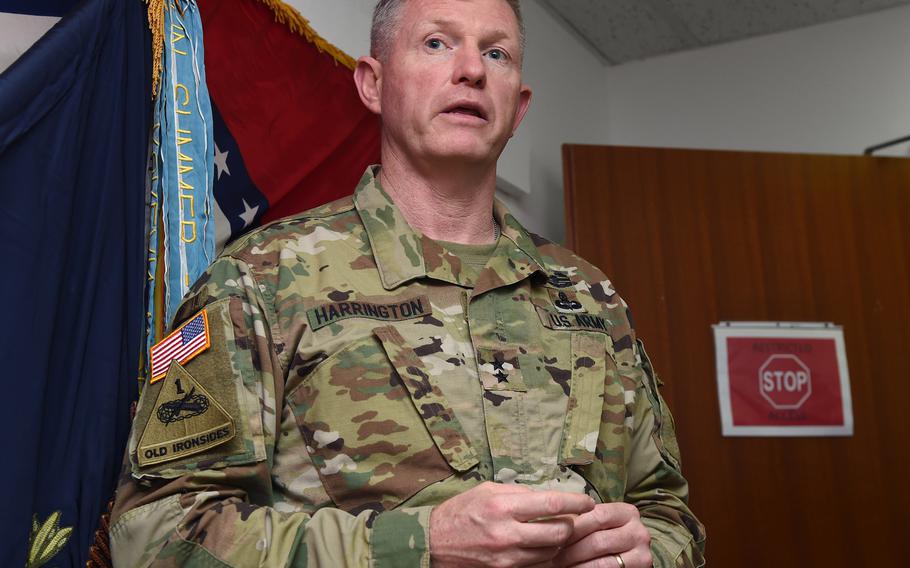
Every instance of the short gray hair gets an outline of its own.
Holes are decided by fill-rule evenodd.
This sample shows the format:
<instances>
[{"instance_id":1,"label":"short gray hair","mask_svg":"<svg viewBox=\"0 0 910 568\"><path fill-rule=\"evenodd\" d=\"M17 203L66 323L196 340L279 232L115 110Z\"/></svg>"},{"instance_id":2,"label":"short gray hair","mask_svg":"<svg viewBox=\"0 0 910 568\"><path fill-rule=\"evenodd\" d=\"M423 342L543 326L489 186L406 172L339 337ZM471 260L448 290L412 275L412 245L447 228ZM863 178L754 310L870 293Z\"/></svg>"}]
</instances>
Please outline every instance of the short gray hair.
<instances>
[{"instance_id":1,"label":"short gray hair","mask_svg":"<svg viewBox=\"0 0 910 568\"><path fill-rule=\"evenodd\" d=\"M381 60L388 54L394 34L397 30L401 13L401 8L407 0L379 0L374 9L370 36L371 42L370 52L372 57ZM525 46L525 30L520 5L520 0L505 0L513 11L518 22L520 47L523 54Z\"/></svg>"}]
</instances>

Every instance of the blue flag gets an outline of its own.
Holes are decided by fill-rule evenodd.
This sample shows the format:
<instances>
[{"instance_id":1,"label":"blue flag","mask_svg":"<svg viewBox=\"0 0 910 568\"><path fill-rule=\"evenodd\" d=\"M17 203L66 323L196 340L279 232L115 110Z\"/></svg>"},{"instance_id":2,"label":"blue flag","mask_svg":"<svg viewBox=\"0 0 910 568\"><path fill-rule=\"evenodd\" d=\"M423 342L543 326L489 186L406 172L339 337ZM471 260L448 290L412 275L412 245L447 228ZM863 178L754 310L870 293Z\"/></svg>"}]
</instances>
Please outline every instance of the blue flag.
<instances>
[{"instance_id":1,"label":"blue flag","mask_svg":"<svg viewBox=\"0 0 910 568\"><path fill-rule=\"evenodd\" d=\"M81 567L115 485L130 424L129 406L135 400L141 339L144 326L145 246L145 176L151 109L150 39L145 18L146 5L139 0L84 0L0 76L0 257L3 263L0 287L4 318L0 331L0 374L4 404L0 413L0 446L5 465L0 470L3 501L0 510L0 566L25 567L33 526L42 533L32 540L32 566L45 558L49 567Z\"/></svg>"}]
</instances>

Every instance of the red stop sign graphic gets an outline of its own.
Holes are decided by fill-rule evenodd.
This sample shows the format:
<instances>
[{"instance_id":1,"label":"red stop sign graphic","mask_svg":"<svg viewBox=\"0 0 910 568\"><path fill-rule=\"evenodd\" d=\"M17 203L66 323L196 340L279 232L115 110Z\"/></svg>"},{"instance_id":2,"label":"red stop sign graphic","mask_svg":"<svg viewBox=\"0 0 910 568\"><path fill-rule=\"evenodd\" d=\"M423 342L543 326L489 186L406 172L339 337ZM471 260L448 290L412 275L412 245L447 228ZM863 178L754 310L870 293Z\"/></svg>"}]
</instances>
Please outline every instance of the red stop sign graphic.
<instances>
[{"instance_id":1,"label":"red stop sign graphic","mask_svg":"<svg viewBox=\"0 0 910 568\"><path fill-rule=\"evenodd\" d=\"M812 394L811 370L796 355L788 354L777 354L769 357L761 366L758 373L760 394L776 409L799 409Z\"/></svg>"}]
</instances>

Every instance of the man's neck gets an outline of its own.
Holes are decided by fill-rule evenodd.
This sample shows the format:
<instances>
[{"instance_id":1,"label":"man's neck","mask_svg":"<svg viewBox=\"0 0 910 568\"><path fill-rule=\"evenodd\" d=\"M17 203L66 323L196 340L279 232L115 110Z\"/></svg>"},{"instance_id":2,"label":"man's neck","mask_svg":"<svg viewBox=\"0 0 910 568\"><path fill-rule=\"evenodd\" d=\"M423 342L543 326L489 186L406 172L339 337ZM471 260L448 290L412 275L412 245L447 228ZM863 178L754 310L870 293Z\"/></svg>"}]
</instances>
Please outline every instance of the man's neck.
<instances>
[{"instance_id":1,"label":"man's neck","mask_svg":"<svg viewBox=\"0 0 910 568\"><path fill-rule=\"evenodd\" d=\"M495 167L480 169L467 167L435 168L431 171L417 171L391 156L384 155L379 177L380 183L412 227L431 239L467 244L487 244L493 242L495 229L492 213L496 179Z\"/></svg>"}]
</instances>

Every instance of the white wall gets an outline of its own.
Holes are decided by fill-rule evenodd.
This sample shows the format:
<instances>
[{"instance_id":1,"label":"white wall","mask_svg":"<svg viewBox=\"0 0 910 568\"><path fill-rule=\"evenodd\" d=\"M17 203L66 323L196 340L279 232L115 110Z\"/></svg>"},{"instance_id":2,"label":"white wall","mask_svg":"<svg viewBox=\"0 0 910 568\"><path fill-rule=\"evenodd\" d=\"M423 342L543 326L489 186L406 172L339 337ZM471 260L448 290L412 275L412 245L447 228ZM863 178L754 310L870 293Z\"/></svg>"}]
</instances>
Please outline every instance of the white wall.
<instances>
[{"instance_id":1,"label":"white wall","mask_svg":"<svg viewBox=\"0 0 910 568\"><path fill-rule=\"evenodd\" d=\"M609 144L814 153L859 154L870 145L910 135L910 5L802 29L609 68L606 73L609 86L607 136ZM881 154L908 155L907 144Z\"/></svg>"},{"instance_id":2,"label":"white wall","mask_svg":"<svg viewBox=\"0 0 910 568\"><path fill-rule=\"evenodd\" d=\"M369 45L370 24L374 2L367 0L283 0L294 7L306 18L317 33L343 51L355 58L368 53Z\"/></svg>"},{"instance_id":3,"label":"white wall","mask_svg":"<svg viewBox=\"0 0 910 568\"><path fill-rule=\"evenodd\" d=\"M523 200L506 200L521 221L530 229L552 240L562 243L565 231L564 218L563 177L561 149L563 143L605 144L606 138L608 84L603 64L537 3L525 0L522 4L527 32L527 43L524 72L526 81L534 90L531 109L512 144L521 142L529 147L530 173L530 194Z\"/></svg>"},{"instance_id":4,"label":"white wall","mask_svg":"<svg viewBox=\"0 0 910 568\"><path fill-rule=\"evenodd\" d=\"M565 142L605 143L607 82L600 62L535 2L525 0L522 4L527 34L527 45L524 68L524 81L533 88L531 109L500 161L499 175L529 193L513 192L501 196L520 220L531 230L553 240L562 241L564 234L561 144ZM369 31L373 2L369 0L291 0L290 4L294 5L321 36L354 57L367 53L369 48Z\"/></svg>"}]
</instances>

